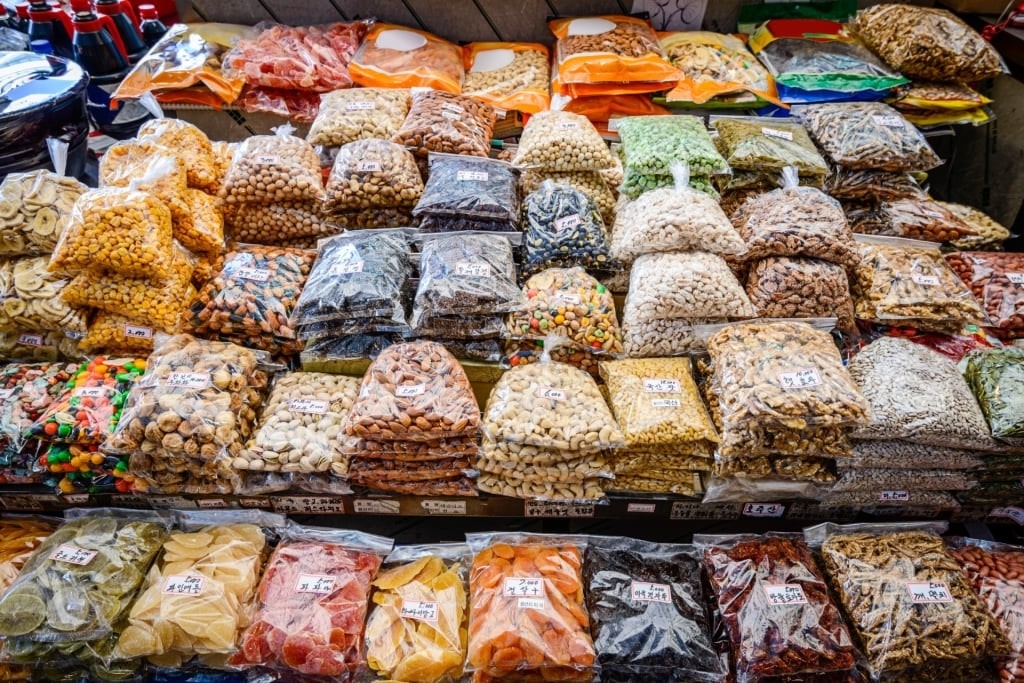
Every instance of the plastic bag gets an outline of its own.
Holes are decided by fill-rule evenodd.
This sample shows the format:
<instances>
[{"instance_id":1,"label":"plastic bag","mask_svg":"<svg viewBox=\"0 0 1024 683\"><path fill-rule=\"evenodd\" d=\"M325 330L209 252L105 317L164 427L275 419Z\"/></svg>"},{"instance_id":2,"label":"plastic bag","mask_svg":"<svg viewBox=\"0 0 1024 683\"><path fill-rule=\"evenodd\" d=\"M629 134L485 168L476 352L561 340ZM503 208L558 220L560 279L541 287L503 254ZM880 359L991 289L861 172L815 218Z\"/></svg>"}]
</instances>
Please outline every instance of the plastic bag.
<instances>
[{"instance_id":1,"label":"plastic bag","mask_svg":"<svg viewBox=\"0 0 1024 683\"><path fill-rule=\"evenodd\" d=\"M1005 348L971 352L961 362L961 369L989 423L993 437L1024 438L1024 390L1024 350L1013 348Z\"/></svg>"},{"instance_id":2,"label":"plastic bag","mask_svg":"<svg viewBox=\"0 0 1024 683\"><path fill-rule=\"evenodd\" d=\"M651 469L641 475L626 474L622 475L616 474L614 479L609 480L603 485L607 492L634 494L672 494L682 496L699 498L704 489L700 472L682 472Z\"/></svg>"},{"instance_id":3,"label":"plastic bag","mask_svg":"<svg viewBox=\"0 0 1024 683\"><path fill-rule=\"evenodd\" d=\"M155 139L143 139L139 138L116 143L108 149L100 160L98 171L98 179L101 187L126 188L148 192L165 204L174 221L189 221L189 207L186 201L188 170L185 161L178 149L161 144Z\"/></svg>"},{"instance_id":4,"label":"plastic bag","mask_svg":"<svg viewBox=\"0 0 1024 683\"><path fill-rule=\"evenodd\" d=\"M562 111L544 111L530 117L525 127L512 163L515 167L559 172L580 171L596 171L613 167L615 160L607 145L591 122L584 116Z\"/></svg>"},{"instance_id":5,"label":"plastic bag","mask_svg":"<svg viewBox=\"0 0 1024 683\"><path fill-rule=\"evenodd\" d=\"M784 170L785 188L749 198L732 214L731 219L747 246L746 260L753 260L770 256L805 256L833 262L848 268L854 268L860 260L844 211L839 203L821 191L814 188L798 186L791 170Z\"/></svg>"},{"instance_id":6,"label":"plastic bag","mask_svg":"<svg viewBox=\"0 0 1024 683\"><path fill-rule=\"evenodd\" d=\"M872 440L855 443L852 457L843 460L838 463L840 470L856 470L860 468L896 468L908 470L926 469L969 470L981 467L985 462L972 451L949 448L941 448L897 440Z\"/></svg>"},{"instance_id":7,"label":"plastic bag","mask_svg":"<svg viewBox=\"0 0 1024 683\"><path fill-rule=\"evenodd\" d=\"M42 256L24 258L0 263L0 329L15 330L57 329L73 333L84 333L86 326L83 312L72 309L59 298L68 280L62 276L49 273L47 269L49 258Z\"/></svg>"},{"instance_id":8,"label":"plastic bag","mask_svg":"<svg viewBox=\"0 0 1024 683\"><path fill-rule=\"evenodd\" d=\"M591 629L603 678L638 683L643 680L712 682L724 680L726 665L715 650L711 637L711 623L704 607L705 595L699 562L692 546L660 544L622 538L592 537L586 550L583 567L588 609L592 618Z\"/></svg>"},{"instance_id":9,"label":"plastic bag","mask_svg":"<svg viewBox=\"0 0 1024 683\"><path fill-rule=\"evenodd\" d=\"M492 229L515 232L518 225L519 206L515 173L509 165L500 161L475 157L444 154L430 154L430 173L421 197L413 211L414 216L465 218L480 221L489 221Z\"/></svg>"},{"instance_id":10,"label":"plastic bag","mask_svg":"<svg viewBox=\"0 0 1024 683\"><path fill-rule=\"evenodd\" d=\"M884 502L893 497L902 497L904 492L943 491L960 491L972 489L978 483L964 472L935 469L925 469L907 470L874 468L844 470L832 488L832 493L857 492L873 492L877 494L879 502Z\"/></svg>"},{"instance_id":11,"label":"plastic bag","mask_svg":"<svg viewBox=\"0 0 1024 683\"><path fill-rule=\"evenodd\" d=\"M398 132L390 140L412 149L420 157L425 157L431 152L487 157L490 150L493 128L497 117L495 109L486 103L472 98L446 92L428 90L413 92L409 113Z\"/></svg>"},{"instance_id":12,"label":"plastic bag","mask_svg":"<svg viewBox=\"0 0 1024 683\"><path fill-rule=\"evenodd\" d=\"M926 330L950 333L959 331L965 324L981 324L985 318L984 312L967 287L944 260L936 243L881 237L857 236L861 259L851 283L857 318L885 324L911 326Z\"/></svg>"},{"instance_id":13,"label":"plastic bag","mask_svg":"<svg viewBox=\"0 0 1024 683\"><path fill-rule=\"evenodd\" d=\"M206 134L193 124L177 119L159 118L145 122L137 133L138 140L151 141L172 151L184 164L189 187L205 191L212 191L218 183L218 175L214 162L212 144Z\"/></svg>"},{"instance_id":14,"label":"plastic bag","mask_svg":"<svg viewBox=\"0 0 1024 683\"><path fill-rule=\"evenodd\" d=\"M773 257L755 260L747 276L746 291L759 317L770 318L817 318L834 316L838 318L837 327L843 331L852 332L856 330L853 305L846 271L841 266L818 259L799 257Z\"/></svg>"},{"instance_id":15,"label":"plastic bag","mask_svg":"<svg viewBox=\"0 0 1024 683\"><path fill-rule=\"evenodd\" d=\"M401 208L381 209L362 211L340 212L330 214L326 219L333 225L344 230L382 229L405 227L418 227L421 222L419 218L412 216L412 210Z\"/></svg>"},{"instance_id":16,"label":"plastic bag","mask_svg":"<svg viewBox=\"0 0 1024 683\"><path fill-rule=\"evenodd\" d=\"M634 325L662 320L686 320L697 322L707 319L747 318L753 316L755 311L742 287L722 257L704 252L680 252L674 253L645 254L637 259L632 268L629 291L626 298L623 319Z\"/></svg>"},{"instance_id":17,"label":"plastic bag","mask_svg":"<svg viewBox=\"0 0 1024 683\"><path fill-rule=\"evenodd\" d=\"M763 174L780 174L785 167L795 167L800 175L809 179L808 184L821 185L830 170L801 124L782 121L767 121L763 118L743 117L739 118L717 118L712 121L712 125L718 133L716 143L732 170L757 172Z\"/></svg>"},{"instance_id":18,"label":"plastic bag","mask_svg":"<svg viewBox=\"0 0 1024 683\"><path fill-rule=\"evenodd\" d=\"M922 525L852 525L848 527L826 524L804 531L812 545L820 544L824 567L834 591L861 643L868 660L872 681L887 680L893 676L908 676L916 680L946 680L962 676L970 681L983 679L976 670L989 656L1008 654L1011 647L938 535Z\"/></svg>"},{"instance_id":19,"label":"plastic bag","mask_svg":"<svg viewBox=\"0 0 1024 683\"><path fill-rule=\"evenodd\" d=\"M659 357L685 355L705 348L705 342L696 335L699 324L724 322L724 320L654 319L642 321L635 321L625 316L622 328L623 351L627 358Z\"/></svg>"},{"instance_id":20,"label":"plastic bag","mask_svg":"<svg viewBox=\"0 0 1024 683\"><path fill-rule=\"evenodd\" d=\"M238 206L228 225L228 233L234 241L247 244L281 244L292 240L309 237L317 238L337 234L343 231L343 226L335 222L334 218L326 215L322 206L319 202L297 201L286 201L281 203L267 204L244 203Z\"/></svg>"},{"instance_id":21,"label":"plastic bag","mask_svg":"<svg viewBox=\"0 0 1024 683\"><path fill-rule=\"evenodd\" d=\"M520 177L520 191L523 196L528 195L538 189L544 181L549 180L558 185L570 187L587 195L596 205L601 214L606 226L610 226L614 221L616 213L616 201L613 193L599 172L593 171L570 171L566 172L527 170Z\"/></svg>"},{"instance_id":22,"label":"plastic bag","mask_svg":"<svg viewBox=\"0 0 1024 683\"><path fill-rule=\"evenodd\" d=\"M512 247L507 239L499 235L455 233L424 236L421 246L419 270L420 278L415 300L415 311L432 316L503 313L516 308L524 297L516 282L516 269ZM499 322L499 332L504 325Z\"/></svg>"},{"instance_id":23,"label":"plastic bag","mask_svg":"<svg viewBox=\"0 0 1024 683\"><path fill-rule=\"evenodd\" d=\"M179 522L184 529L173 531L163 545L163 554L147 575L145 585L132 607L115 649L117 659L157 658L164 667L180 667L194 656L229 655L236 651L241 634L247 625L254 605L260 573L269 545L266 534L285 525L285 517L259 511L182 512Z\"/></svg>"},{"instance_id":24,"label":"plastic bag","mask_svg":"<svg viewBox=\"0 0 1024 683\"><path fill-rule=\"evenodd\" d=\"M297 329L299 338L306 338L302 328L314 323L334 321L354 321L362 318L377 319L400 327L406 324L403 287L411 269L408 256L408 235L403 231L367 231L341 235L321 241L316 261L292 314L291 325Z\"/></svg>"},{"instance_id":25,"label":"plastic bag","mask_svg":"<svg viewBox=\"0 0 1024 683\"><path fill-rule=\"evenodd\" d=\"M498 477L505 481L516 480L533 483L566 484L581 484L596 478L609 478L613 476L607 461L601 452L572 458L563 457L569 452L547 451L517 444L498 443L487 441L485 445L485 453L501 453L503 457L499 459L493 459L484 454L475 460L474 467L480 472ZM527 459L518 459L522 453L536 452L550 458L550 464L538 464Z\"/></svg>"},{"instance_id":26,"label":"plastic bag","mask_svg":"<svg viewBox=\"0 0 1024 683\"><path fill-rule=\"evenodd\" d=\"M970 252L954 252L945 256L948 263L970 289L977 301L981 303L995 334L1001 337L1024 337L1024 254L1014 253Z\"/></svg>"},{"instance_id":27,"label":"plastic bag","mask_svg":"<svg viewBox=\"0 0 1024 683\"><path fill-rule=\"evenodd\" d=\"M146 357L153 351L155 330L152 326L138 323L131 318L99 310L93 317L86 333L79 345L83 352L92 354L97 353L126 354Z\"/></svg>"},{"instance_id":28,"label":"plastic bag","mask_svg":"<svg viewBox=\"0 0 1024 683\"><path fill-rule=\"evenodd\" d=\"M654 116L628 117L619 121L618 130L621 140L621 149L625 174L633 173L649 176L671 176L672 163L683 162L688 165L692 177L704 177L729 173L729 165L717 150L701 119L694 116L679 115L675 116Z\"/></svg>"},{"instance_id":29,"label":"plastic bag","mask_svg":"<svg viewBox=\"0 0 1024 683\"><path fill-rule=\"evenodd\" d=\"M437 338L433 340L440 343L457 359L483 362L488 363L498 363L502 357L502 348L498 339L457 339Z\"/></svg>"},{"instance_id":30,"label":"plastic bag","mask_svg":"<svg viewBox=\"0 0 1024 683\"><path fill-rule=\"evenodd\" d=\"M68 520L44 541L25 564L17 579L0 599L0 631L4 636L4 656L14 662L36 664L42 661L60 662L62 666L77 665L78 672L111 660L111 651L135 594L167 535L168 519L154 512L113 509L79 510L68 512Z\"/></svg>"},{"instance_id":31,"label":"plastic bag","mask_svg":"<svg viewBox=\"0 0 1024 683\"><path fill-rule=\"evenodd\" d=\"M397 133L408 113L410 102L409 91L402 89L368 88L357 88L349 90L339 90L321 95L319 112L306 138L309 143L315 146L336 147L359 140L370 139L387 140Z\"/></svg>"},{"instance_id":32,"label":"plastic bag","mask_svg":"<svg viewBox=\"0 0 1024 683\"><path fill-rule=\"evenodd\" d=\"M458 46L425 31L386 23L376 23L370 31L349 65L349 74L357 84L367 87L394 88L426 87L451 93L461 92L464 70L461 51Z\"/></svg>"},{"instance_id":33,"label":"plastic bag","mask_svg":"<svg viewBox=\"0 0 1024 683\"><path fill-rule=\"evenodd\" d=\"M899 172L931 170L942 163L920 131L904 119L898 111L884 104L875 102L827 104L811 105L796 112L812 137L834 163L846 169L865 169Z\"/></svg>"},{"instance_id":34,"label":"plastic bag","mask_svg":"<svg viewBox=\"0 0 1024 683\"><path fill-rule=\"evenodd\" d=\"M934 8L910 7L897 4L885 4L859 11L850 24L851 30L892 67L911 78L940 81L973 82L996 76L1006 71L998 52L980 35L949 11Z\"/></svg>"},{"instance_id":35,"label":"plastic bag","mask_svg":"<svg viewBox=\"0 0 1024 683\"><path fill-rule=\"evenodd\" d=\"M680 31L659 34L659 41L671 64L682 72L682 78L666 96L667 102L690 102L695 104L735 102L754 103L760 100L779 103L774 81L768 72L747 49L742 41L736 36L705 31Z\"/></svg>"},{"instance_id":36,"label":"plastic bag","mask_svg":"<svg viewBox=\"0 0 1024 683\"><path fill-rule=\"evenodd\" d=\"M86 192L76 204L67 228L60 238L49 265L49 271L58 273L85 271L98 275L112 272L122 276L161 279L169 277L172 248L171 214L165 205L152 194L117 187Z\"/></svg>"},{"instance_id":37,"label":"plastic bag","mask_svg":"<svg viewBox=\"0 0 1024 683\"><path fill-rule=\"evenodd\" d=\"M705 491L702 500L703 505L726 503L758 503L785 502L804 499L809 500L818 500L824 495L828 487L811 481L803 481L787 479L759 478L755 479L711 476L705 479Z\"/></svg>"},{"instance_id":38,"label":"plastic bag","mask_svg":"<svg viewBox=\"0 0 1024 683\"><path fill-rule=\"evenodd\" d=\"M373 440L402 441L423 441L471 435L479 431L480 414L470 383L462 367L442 346L433 342L420 341L393 345L380 353L364 376L359 398L346 419L345 430L350 435Z\"/></svg>"},{"instance_id":39,"label":"plastic bag","mask_svg":"<svg viewBox=\"0 0 1024 683\"><path fill-rule=\"evenodd\" d=\"M33 361L37 362L54 361L61 359L78 359L82 357L77 341L67 336L62 332L50 332L38 330L23 332L0 332L0 360L12 361L16 360L26 362Z\"/></svg>"},{"instance_id":40,"label":"plastic bag","mask_svg":"<svg viewBox=\"0 0 1024 683\"><path fill-rule=\"evenodd\" d=\"M560 83L612 83L636 81L647 82L674 82L679 80L680 72L667 61L653 29L647 20L626 15L603 15L586 17L552 19L548 26L557 39L555 56Z\"/></svg>"},{"instance_id":41,"label":"plastic bag","mask_svg":"<svg viewBox=\"0 0 1024 683\"><path fill-rule=\"evenodd\" d=\"M553 267L569 267L578 266L598 268L608 264L608 241L604 223L594 201L584 193L569 187L557 185L551 181L545 181L540 187L525 198L523 204L523 221L525 225L526 261L525 267L528 272L534 272Z\"/></svg>"},{"instance_id":42,"label":"plastic bag","mask_svg":"<svg viewBox=\"0 0 1024 683\"><path fill-rule=\"evenodd\" d=\"M229 463L240 453L253 431L257 410L262 402L268 376L258 368L260 357L256 352L229 343L198 340L188 335L176 335L159 344L148 361L146 373L136 384L124 405L118 428L104 448L110 452L131 454L130 467L136 478L136 487L155 493L230 493L237 478Z\"/></svg>"},{"instance_id":43,"label":"plastic bag","mask_svg":"<svg viewBox=\"0 0 1024 683\"><path fill-rule=\"evenodd\" d=\"M537 43L491 42L475 42L464 46L463 51L466 72L462 90L463 94L477 98L497 108L535 114L548 108L549 102L549 56L547 46Z\"/></svg>"},{"instance_id":44,"label":"plastic bag","mask_svg":"<svg viewBox=\"0 0 1024 683\"><path fill-rule=\"evenodd\" d=\"M254 38L239 40L223 59L223 72L229 76L240 75L248 85L282 89L324 92L353 86L349 71L350 62L369 28L371 22L358 21L350 23L336 23L320 26L293 27L280 25L260 24L255 28L260 32Z\"/></svg>"},{"instance_id":45,"label":"plastic bag","mask_svg":"<svg viewBox=\"0 0 1024 683\"><path fill-rule=\"evenodd\" d=\"M7 364L0 372L0 395L3 399L0 409L0 482L11 484L26 483L36 483L39 478L32 471L35 466L39 442L29 436L29 429L65 391L65 385L77 368L75 364L55 363L33 364Z\"/></svg>"},{"instance_id":46,"label":"plastic bag","mask_svg":"<svg viewBox=\"0 0 1024 683\"><path fill-rule=\"evenodd\" d=\"M727 633L738 683L769 681L789 676L810 675L814 680L831 681L849 680L853 674L859 655L839 609L831 597L824 577L808 547L797 534L764 536L695 536L694 543L702 548L711 587Z\"/></svg>"},{"instance_id":47,"label":"plastic bag","mask_svg":"<svg viewBox=\"0 0 1024 683\"><path fill-rule=\"evenodd\" d=\"M895 107L901 109L939 111L949 112L960 111L969 111L990 104L992 100L965 84L932 82L915 82L891 99L890 103Z\"/></svg>"},{"instance_id":48,"label":"plastic bag","mask_svg":"<svg viewBox=\"0 0 1024 683\"><path fill-rule=\"evenodd\" d=\"M997 250L1001 248L1002 242L1010 238L1010 231L1006 228L978 209L960 204L945 202L938 203L957 216L976 232L976 236L955 240L952 244L955 248L963 250Z\"/></svg>"},{"instance_id":49,"label":"plastic bag","mask_svg":"<svg viewBox=\"0 0 1024 683\"><path fill-rule=\"evenodd\" d=\"M0 187L0 256L37 255L49 255L56 246L58 238L64 233L76 200L89 189L77 180L57 175L48 171L39 170L26 173L14 173L7 175Z\"/></svg>"},{"instance_id":50,"label":"plastic bag","mask_svg":"<svg viewBox=\"0 0 1024 683\"><path fill-rule=\"evenodd\" d=\"M920 199L926 196L914 176L908 173L870 170L852 170L834 166L824 188L830 196L840 200L877 201L890 201L902 199Z\"/></svg>"},{"instance_id":51,"label":"plastic bag","mask_svg":"<svg viewBox=\"0 0 1024 683\"><path fill-rule=\"evenodd\" d=\"M764 479L822 483L830 483L836 480L831 459L776 455L759 455L755 456L716 457L712 470L716 476L740 479L760 480Z\"/></svg>"},{"instance_id":52,"label":"plastic bag","mask_svg":"<svg viewBox=\"0 0 1024 683\"><path fill-rule=\"evenodd\" d=\"M369 139L346 143L339 151L327 182L325 207L327 211L350 210L364 210L382 207L387 208L415 206L423 192L423 182L412 153L397 144L381 140Z\"/></svg>"},{"instance_id":53,"label":"plastic bag","mask_svg":"<svg viewBox=\"0 0 1024 683\"><path fill-rule=\"evenodd\" d=\"M467 670L478 672L477 677L505 677L570 681L591 681L595 674L596 649L589 633L581 570L586 545L583 538L513 534L467 534L467 541L475 555L470 572L470 613Z\"/></svg>"},{"instance_id":54,"label":"plastic bag","mask_svg":"<svg viewBox=\"0 0 1024 683\"><path fill-rule=\"evenodd\" d=\"M900 439L936 446L959 448L983 448L992 445L985 419L969 387L952 361L937 352L907 340L893 337L882 337L863 348L849 363L848 370L870 405L870 421L852 433L856 439Z\"/></svg>"},{"instance_id":55,"label":"plastic bag","mask_svg":"<svg viewBox=\"0 0 1024 683\"><path fill-rule=\"evenodd\" d=\"M938 242L946 242L975 235L973 229L954 214L936 202L926 199L901 199L881 203L879 210L882 219L886 221L890 234L900 237Z\"/></svg>"},{"instance_id":56,"label":"plastic bag","mask_svg":"<svg viewBox=\"0 0 1024 683\"><path fill-rule=\"evenodd\" d=\"M174 216L173 229L174 237L186 248L194 252L219 254L224 248L224 219L215 197L195 189L188 189L183 197L188 210L183 216Z\"/></svg>"},{"instance_id":57,"label":"plastic bag","mask_svg":"<svg viewBox=\"0 0 1024 683\"><path fill-rule=\"evenodd\" d=\"M0 592L5 592L15 580L23 566L30 558L32 553L54 530L59 521L41 517L29 517L17 518L13 517L0 522ZM0 675L6 681L29 681L32 677L32 667L12 664L0 664Z\"/></svg>"},{"instance_id":58,"label":"plastic bag","mask_svg":"<svg viewBox=\"0 0 1024 683\"><path fill-rule=\"evenodd\" d=\"M324 197L323 182L318 155L306 140L290 135L286 126L278 129L275 135L260 135L249 137L241 143L236 151L220 192L221 199L228 204L251 203L275 204L284 201L322 201Z\"/></svg>"}]
</instances>

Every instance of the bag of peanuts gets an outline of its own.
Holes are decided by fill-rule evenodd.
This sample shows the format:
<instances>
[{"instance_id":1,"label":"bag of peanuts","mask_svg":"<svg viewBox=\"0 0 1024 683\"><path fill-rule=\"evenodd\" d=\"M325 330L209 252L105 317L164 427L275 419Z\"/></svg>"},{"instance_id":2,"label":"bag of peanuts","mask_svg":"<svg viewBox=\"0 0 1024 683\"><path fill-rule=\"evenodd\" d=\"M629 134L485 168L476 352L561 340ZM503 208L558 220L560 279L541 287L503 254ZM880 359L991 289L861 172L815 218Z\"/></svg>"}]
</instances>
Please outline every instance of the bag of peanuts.
<instances>
[{"instance_id":1,"label":"bag of peanuts","mask_svg":"<svg viewBox=\"0 0 1024 683\"><path fill-rule=\"evenodd\" d=\"M344 210L363 210L376 208L411 207L415 206L423 192L423 182L412 153L401 146L384 140L366 139L345 144L340 148L327 183L325 207L329 212Z\"/></svg>"},{"instance_id":2,"label":"bag of peanuts","mask_svg":"<svg viewBox=\"0 0 1024 683\"><path fill-rule=\"evenodd\" d=\"M537 43L487 42L474 42L464 46L463 51L466 73L461 93L482 100L497 108L535 114L547 109L549 104L549 55L547 46Z\"/></svg>"},{"instance_id":3,"label":"bag of peanuts","mask_svg":"<svg viewBox=\"0 0 1024 683\"><path fill-rule=\"evenodd\" d=\"M926 199L909 198L882 202L879 207L880 216L886 221L889 230L887 234L900 237L938 242L948 242L976 235L975 231L966 223L939 203Z\"/></svg>"},{"instance_id":4,"label":"bag of peanuts","mask_svg":"<svg viewBox=\"0 0 1024 683\"><path fill-rule=\"evenodd\" d=\"M294 129L290 126L284 125L274 129L276 134L252 136L241 143L236 150L219 195L227 204L254 203L270 204L285 201L324 201L323 180L318 156L309 143L290 134Z\"/></svg>"},{"instance_id":5,"label":"bag of peanuts","mask_svg":"<svg viewBox=\"0 0 1024 683\"><path fill-rule=\"evenodd\" d=\"M214 161L213 146L206 134L193 124L176 119L159 118L145 122L137 133L138 140L151 141L173 151L184 164L187 176L188 187L208 192L214 191L218 183L218 173Z\"/></svg>"},{"instance_id":6,"label":"bag of peanuts","mask_svg":"<svg viewBox=\"0 0 1024 683\"><path fill-rule=\"evenodd\" d=\"M530 117L523 132L512 164L518 168L565 172L574 171L597 171L615 166L615 159L605 142L591 122L585 116L561 111L544 111Z\"/></svg>"},{"instance_id":7,"label":"bag of peanuts","mask_svg":"<svg viewBox=\"0 0 1024 683\"><path fill-rule=\"evenodd\" d=\"M367 88L356 88L335 91L321 95L319 112L311 126L306 139L312 146L337 147L363 139L390 139L400 128L408 113L410 102L409 90L402 89Z\"/></svg>"},{"instance_id":8,"label":"bag of peanuts","mask_svg":"<svg viewBox=\"0 0 1024 683\"><path fill-rule=\"evenodd\" d=\"M240 243L273 245L303 238L318 238L337 234L343 231L343 227L325 214L322 204L318 202L302 201L285 201L271 204L246 203L238 205L227 225L227 232L232 240Z\"/></svg>"},{"instance_id":9,"label":"bag of peanuts","mask_svg":"<svg viewBox=\"0 0 1024 683\"><path fill-rule=\"evenodd\" d=\"M524 199L522 213L526 231L524 237L526 252L525 270L532 273L549 268L564 268L579 267L597 269L608 267L608 238L604 223L595 203L589 196L578 190L546 181Z\"/></svg>"},{"instance_id":10,"label":"bag of peanuts","mask_svg":"<svg viewBox=\"0 0 1024 683\"><path fill-rule=\"evenodd\" d=\"M360 48L349 63L349 73L354 82L368 88L401 88L424 87L455 94L461 91L464 72L462 53L458 46L425 31L386 23L376 23L366 36Z\"/></svg>"},{"instance_id":11,"label":"bag of peanuts","mask_svg":"<svg viewBox=\"0 0 1024 683\"><path fill-rule=\"evenodd\" d=\"M583 83L658 82L667 84L656 89L664 89L681 79L682 73L668 62L649 21L637 17L621 15L603 15L599 16L554 19L549 22L549 28L558 40L556 44L556 59L559 81L566 84Z\"/></svg>"},{"instance_id":12,"label":"bag of peanuts","mask_svg":"<svg viewBox=\"0 0 1024 683\"><path fill-rule=\"evenodd\" d=\"M420 226L424 232L449 232L471 230L513 232L518 230L519 204L515 171L507 163L491 159L432 153L429 158L430 173L422 194L413 211L414 216L439 219L436 224Z\"/></svg>"},{"instance_id":13,"label":"bag of peanuts","mask_svg":"<svg viewBox=\"0 0 1024 683\"><path fill-rule=\"evenodd\" d=\"M166 205L150 193L130 189L106 188L85 193L77 201L67 228L60 238L50 261L49 270L54 273L87 272L98 275L113 273L120 276L163 280L169 276L172 257L172 228L171 215Z\"/></svg>"},{"instance_id":14,"label":"bag of peanuts","mask_svg":"<svg viewBox=\"0 0 1024 683\"><path fill-rule=\"evenodd\" d=\"M1024 336L1024 253L954 252L945 256L948 263L970 289L985 311L994 334L1001 338L1012 338Z\"/></svg>"},{"instance_id":15,"label":"bag of peanuts","mask_svg":"<svg viewBox=\"0 0 1024 683\"><path fill-rule=\"evenodd\" d=\"M134 139L113 144L101 158L98 169L99 187L110 187L129 188L150 193L166 205L175 221L188 220L190 208L186 200L187 182L187 169L184 161L174 149L162 145L153 140Z\"/></svg>"},{"instance_id":16,"label":"bag of peanuts","mask_svg":"<svg viewBox=\"0 0 1024 683\"><path fill-rule=\"evenodd\" d=\"M596 653L589 630L581 569L587 544L583 537L536 534L467 534L467 543L475 554L469 575L470 597L469 637L466 669L485 679L510 677L530 680L591 681L595 675Z\"/></svg>"},{"instance_id":17,"label":"bag of peanuts","mask_svg":"<svg viewBox=\"0 0 1024 683\"><path fill-rule=\"evenodd\" d=\"M390 140L411 149L420 158L427 157L431 152L488 157L496 114L492 106L474 98L434 90L413 91L409 113L398 132Z\"/></svg>"}]
</instances>

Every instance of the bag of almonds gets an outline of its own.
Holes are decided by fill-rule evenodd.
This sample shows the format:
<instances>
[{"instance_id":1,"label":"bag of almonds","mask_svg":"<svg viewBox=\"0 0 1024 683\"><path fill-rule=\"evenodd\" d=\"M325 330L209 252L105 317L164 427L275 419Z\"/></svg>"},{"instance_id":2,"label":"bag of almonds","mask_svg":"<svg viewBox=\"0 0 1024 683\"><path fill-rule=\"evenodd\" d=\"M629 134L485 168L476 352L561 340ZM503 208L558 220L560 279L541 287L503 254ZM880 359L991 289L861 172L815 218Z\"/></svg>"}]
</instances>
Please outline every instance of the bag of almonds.
<instances>
[{"instance_id":1,"label":"bag of almonds","mask_svg":"<svg viewBox=\"0 0 1024 683\"><path fill-rule=\"evenodd\" d=\"M327 183L325 207L329 211L346 211L415 206L423 192L423 182L412 153L400 145L383 140L367 139L348 143L340 148Z\"/></svg>"},{"instance_id":2,"label":"bag of almonds","mask_svg":"<svg viewBox=\"0 0 1024 683\"><path fill-rule=\"evenodd\" d=\"M253 202L266 204L292 200L323 201L324 193L319 157L310 144L304 140L289 134L294 130L291 126L285 125L274 129L275 134L252 136L241 143L236 151L220 192L220 198L229 204Z\"/></svg>"},{"instance_id":3,"label":"bag of almonds","mask_svg":"<svg viewBox=\"0 0 1024 683\"><path fill-rule=\"evenodd\" d=\"M415 150L416 157L425 158L431 152L488 157L496 114L493 107L479 100L445 92L428 90L414 92L409 113L401 128L390 140L396 143Z\"/></svg>"}]
</instances>

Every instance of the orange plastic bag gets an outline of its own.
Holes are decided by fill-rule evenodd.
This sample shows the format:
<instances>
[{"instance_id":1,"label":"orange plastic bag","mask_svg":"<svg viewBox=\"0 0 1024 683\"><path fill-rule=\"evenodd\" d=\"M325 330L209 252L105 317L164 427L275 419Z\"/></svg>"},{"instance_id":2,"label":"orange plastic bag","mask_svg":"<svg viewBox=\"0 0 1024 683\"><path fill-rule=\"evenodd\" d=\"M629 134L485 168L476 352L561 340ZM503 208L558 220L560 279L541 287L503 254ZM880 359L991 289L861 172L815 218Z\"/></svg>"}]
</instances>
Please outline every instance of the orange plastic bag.
<instances>
[{"instance_id":1,"label":"orange plastic bag","mask_svg":"<svg viewBox=\"0 0 1024 683\"><path fill-rule=\"evenodd\" d=\"M467 670L476 672L476 681L507 677L519 681L593 681L596 650L589 632L589 617L584 603L581 572L582 548L578 538L537 535L495 534L467 534L467 541L476 555L470 572L470 613Z\"/></svg>"},{"instance_id":2,"label":"orange plastic bag","mask_svg":"<svg viewBox=\"0 0 1024 683\"><path fill-rule=\"evenodd\" d=\"M605 96L601 95L571 98L557 96L552 99L552 109L580 114L595 124L599 131L603 133L616 128L613 123L609 129L609 122L622 117L635 116L671 115L671 111L654 103L648 95L633 95Z\"/></svg>"},{"instance_id":3,"label":"orange plastic bag","mask_svg":"<svg viewBox=\"0 0 1024 683\"><path fill-rule=\"evenodd\" d=\"M732 35L703 31L687 31L658 34L662 45L671 64L682 71L682 78L666 97L668 102L687 102L702 104L720 96L748 93L754 97L784 106L779 99L774 81L767 69L747 50L743 41Z\"/></svg>"},{"instance_id":4,"label":"orange plastic bag","mask_svg":"<svg viewBox=\"0 0 1024 683\"><path fill-rule=\"evenodd\" d=\"M647 21L625 15L605 15L589 17L553 19L548 25L557 38L556 53L560 83L565 84L590 83L673 82L680 80L681 73L667 61L653 29Z\"/></svg>"},{"instance_id":5,"label":"orange plastic bag","mask_svg":"<svg viewBox=\"0 0 1024 683\"><path fill-rule=\"evenodd\" d=\"M514 110L532 114L547 109L549 104L549 52L546 46L536 43L478 42L466 45L463 50L466 73L462 92L502 109Z\"/></svg>"},{"instance_id":6,"label":"orange plastic bag","mask_svg":"<svg viewBox=\"0 0 1024 683\"><path fill-rule=\"evenodd\" d=\"M461 92L464 73L462 50L456 45L424 31L391 24L376 24L366 37L364 42L349 64L349 74L357 84L368 87L408 88L422 86L457 94Z\"/></svg>"}]
</instances>

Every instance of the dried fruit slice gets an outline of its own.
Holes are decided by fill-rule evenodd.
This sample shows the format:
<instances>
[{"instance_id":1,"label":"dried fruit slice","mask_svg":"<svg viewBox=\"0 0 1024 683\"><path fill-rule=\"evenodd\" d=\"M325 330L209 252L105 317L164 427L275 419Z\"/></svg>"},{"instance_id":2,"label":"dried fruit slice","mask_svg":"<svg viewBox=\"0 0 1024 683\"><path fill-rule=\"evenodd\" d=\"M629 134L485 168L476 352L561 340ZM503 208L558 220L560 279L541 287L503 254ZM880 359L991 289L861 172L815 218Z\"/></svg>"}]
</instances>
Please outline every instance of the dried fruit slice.
<instances>
[{"instance_id":1,"label":"dried fruit slice","mask_svg":"<svg viewBox=\"0 0 1024 683\"><path fill-rule=\"evenodd\" d=\"M0 635L9 636L19 636L32 632L42 624L45 619L47 611L46 605L40 596L35 592L26 588L13 594L9 594L0 606Z\"/></svg>"}]
</instances>

